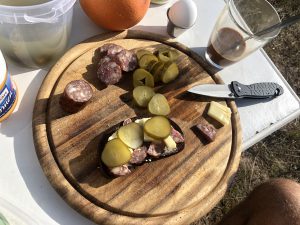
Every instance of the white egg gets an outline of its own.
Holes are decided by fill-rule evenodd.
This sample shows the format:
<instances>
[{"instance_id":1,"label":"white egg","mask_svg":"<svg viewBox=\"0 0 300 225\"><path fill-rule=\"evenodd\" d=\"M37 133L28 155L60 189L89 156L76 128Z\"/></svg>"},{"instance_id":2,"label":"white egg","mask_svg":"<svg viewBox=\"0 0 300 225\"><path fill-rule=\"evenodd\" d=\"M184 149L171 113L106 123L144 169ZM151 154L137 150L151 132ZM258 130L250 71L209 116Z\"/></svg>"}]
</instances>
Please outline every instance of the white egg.
<instances>
[{"instance_id":1,"label":"white egg","mask_svg":"<svg viewBox=\"0 0 300 225\"><path fill-rule=\"evenodd\" d=\"M180 0L170 7L168 14L169 18L173 24L179 27L186 28L188 28L192 26L195 22L197 18L197 7L194 1L192 0Z\"/></svg>"}]
</instances>

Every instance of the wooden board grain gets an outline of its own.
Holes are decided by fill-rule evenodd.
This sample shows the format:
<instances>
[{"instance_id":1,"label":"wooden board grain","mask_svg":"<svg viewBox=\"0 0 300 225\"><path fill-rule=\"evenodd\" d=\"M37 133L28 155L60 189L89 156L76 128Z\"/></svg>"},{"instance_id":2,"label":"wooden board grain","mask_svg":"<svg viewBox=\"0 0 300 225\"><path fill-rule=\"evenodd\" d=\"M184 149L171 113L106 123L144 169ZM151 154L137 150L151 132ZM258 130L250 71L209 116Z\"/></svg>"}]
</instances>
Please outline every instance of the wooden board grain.
<instances>
[{"instance_id":1,"label":"wooden board grain","mask_svg":"<svg viewBox=\"0 0 300 225\"><path fill-rule=\"evenodd\" d=\"M199 218L209 211L223 196L238 166L241 146L241 133L238 113L234 102L220 102L229 106L233 112L230 125L222 127L217 123L218 131L216 141L209 144L194 130L194 126L202 121L208 121L214 123L206 114L208 104L212 99L197 96L186 92L188 88L197 84L222 82L217 76L208 74L202 66L204 62L194 53L184 46L180 44L154 34L137 31L126 31L119 33L110 33L92 38L76 46L67 52L54 66L46 77L39 91L36 101L33 117L33 136L37 154L45 174L58 193L77 211L99 224L187 224ZM156 92L163 93L168 99L171 109L169 117L177 123L184 132L186 140L184 150L173 156L141 166L130 175L113 179L106 178L99 169L99 163L100 155L98 149L99 142L108 129L127 118L138 116L149 116L147 111L136 107L128 97L128 93L133 89L131 74L127 73L119 84L106 87L99 82L95 74L97 57L95 50L106 42L116 43L128 49L146 49L153 50L165 46L176 48L181 53L177 62L180 70L180 77L170 84L156 87ZM58 101L67 83L76 79L85 79L92 85L95 94L86 108L75 114L67 114L59 106Z\"/></svg>"}]
</instances>

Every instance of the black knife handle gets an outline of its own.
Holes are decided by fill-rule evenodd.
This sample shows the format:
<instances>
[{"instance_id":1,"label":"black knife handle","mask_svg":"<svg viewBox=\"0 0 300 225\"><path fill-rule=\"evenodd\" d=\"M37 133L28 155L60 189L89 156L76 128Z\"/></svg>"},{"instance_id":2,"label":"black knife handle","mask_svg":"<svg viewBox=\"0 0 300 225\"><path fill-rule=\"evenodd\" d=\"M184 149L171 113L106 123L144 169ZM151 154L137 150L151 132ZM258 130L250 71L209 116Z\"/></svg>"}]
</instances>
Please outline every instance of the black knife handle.
<instances>
[{"instance_id":1,"label":"black knife handle","mask_svg":"<svg viewBox=\"0 0 300 225\"><path fill-rule=\"evenodd\" d=\"M279 84L270 82L258 83L253 84L249 85L244 85L234 80L231 84L232 91L233 91L236 97L253 98L269 98L276 97L282 94L283 94L284 90L283 89Z\"/></svg>"}]
</instances>

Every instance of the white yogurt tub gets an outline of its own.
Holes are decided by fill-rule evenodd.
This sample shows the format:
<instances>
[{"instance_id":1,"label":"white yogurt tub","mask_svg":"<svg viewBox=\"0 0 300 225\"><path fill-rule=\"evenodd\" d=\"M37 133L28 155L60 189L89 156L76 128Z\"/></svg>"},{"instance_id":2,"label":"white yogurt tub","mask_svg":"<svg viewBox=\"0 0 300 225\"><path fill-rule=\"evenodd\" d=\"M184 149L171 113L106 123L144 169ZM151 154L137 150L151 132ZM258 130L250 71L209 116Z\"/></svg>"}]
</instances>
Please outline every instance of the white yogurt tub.
<instances>
[{"instance_id":1,"label":"white yogurt tub","mask_svg":"<svg viewBox=\"0 0 300 225\"><path fill-rule=\"evenodd\" d=\"M0 48L4 55L10 60L19 64L34 68L45 66L53 62L63 54L67 46L70 35L73 12L73 6L76 0L48 0L20 1L22 0L15 1L19 4L12 4L13 0L0 1ZM30 3L33 5L28 5Z\"/></svg>"},{"instance_id":2,"label":"white yogurt tub","mask_svg":"<svg viewBox=\"0 0 300 225\"><path fill-rule=\"evenodd\" d=\"M17 89L13 82L12 83L11 77L7 69L7 66L4 58L0 50L0 123L9 117L13 112L17 104L17 97L18 97L17 93Z\"/></svg>"}]
</instances>

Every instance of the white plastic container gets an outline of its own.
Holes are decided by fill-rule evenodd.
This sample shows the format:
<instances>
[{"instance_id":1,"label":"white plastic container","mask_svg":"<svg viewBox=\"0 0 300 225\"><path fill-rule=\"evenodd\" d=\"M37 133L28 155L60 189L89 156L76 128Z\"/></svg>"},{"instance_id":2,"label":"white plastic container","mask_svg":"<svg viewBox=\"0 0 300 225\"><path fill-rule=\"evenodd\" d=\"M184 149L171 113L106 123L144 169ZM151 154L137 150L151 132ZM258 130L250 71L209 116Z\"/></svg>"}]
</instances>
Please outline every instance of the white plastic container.
<instances>
[{"instance_id":1,"label":"white plastic container","mask_svg":"<svg viewBox=\"0 0 300 225\"><path fill-rule=\"evenodd\" d=\"M5 55L11 60L20 64L30 67L42 67L52 62L64 53L69 39L72 24L73 6L76 0L51 0L47 2L40 4L28 6L14 6L0 5L0 48Z\"/></svg>"}]
</instances>

